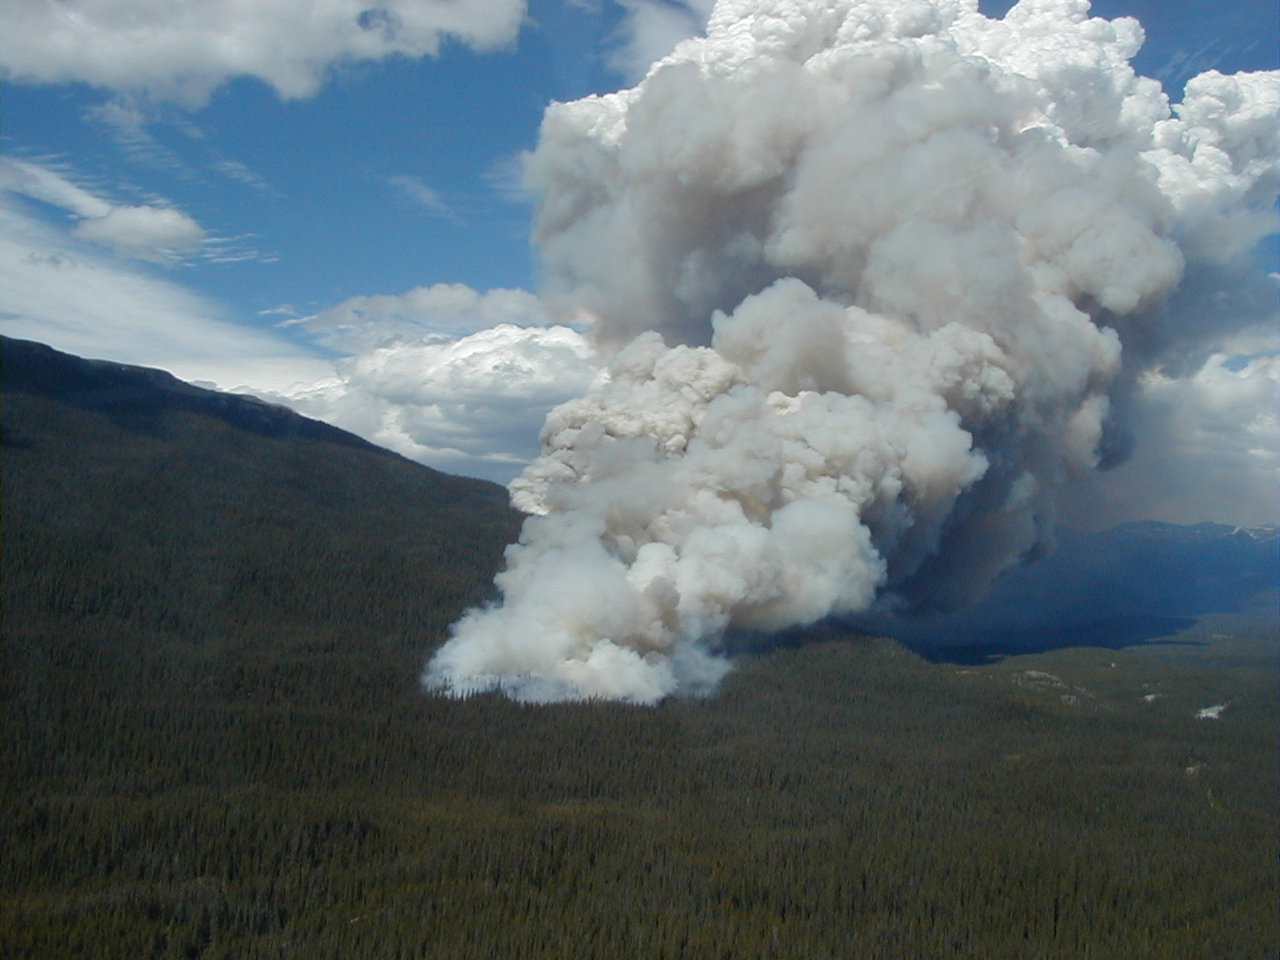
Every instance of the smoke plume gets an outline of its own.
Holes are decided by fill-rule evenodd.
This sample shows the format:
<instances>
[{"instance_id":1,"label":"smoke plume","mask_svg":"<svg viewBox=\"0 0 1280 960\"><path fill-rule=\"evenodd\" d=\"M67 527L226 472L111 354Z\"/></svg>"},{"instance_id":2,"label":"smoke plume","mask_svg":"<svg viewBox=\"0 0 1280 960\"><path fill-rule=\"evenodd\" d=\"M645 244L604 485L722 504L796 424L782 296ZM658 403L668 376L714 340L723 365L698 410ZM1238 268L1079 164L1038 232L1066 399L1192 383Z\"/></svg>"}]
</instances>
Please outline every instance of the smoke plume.
<instances>
[{"instance_id":1,"label":"smoke plume","mask_svg":"<svg viewBox=\"0 0 1280 960\"><path fill-rule=\"evenodd\" d=\"M1277 178L1274 145L1280 73L1198 76L1179 107L1128 65L1144 36L1137 21L1090 19L1088 0L1023 0L1000 21L979 14L975 0L720 0L702 37L683 42L634 88L550 107L527 174L541 198L535 227L553 307L593 315L595 341L612 356L606 382L551 412L542 431L543 453L512 486L515 503L532 514L497 580L504 602L468 612L427 667L426 686L456 695L494 689L522 699L614 698L644 703L713 686L729 667L717 648L726 631L770 631L876 605L898 609L948 608L973 598L1004 570L1049 548L1057 495L1076 478L1123 458L1132 441L1124 414L1138 376L1225 333L1221 315L1207 331L1166 304L1184 276L1227 275L1272 227Z\"/></svg>"}]
</instances>

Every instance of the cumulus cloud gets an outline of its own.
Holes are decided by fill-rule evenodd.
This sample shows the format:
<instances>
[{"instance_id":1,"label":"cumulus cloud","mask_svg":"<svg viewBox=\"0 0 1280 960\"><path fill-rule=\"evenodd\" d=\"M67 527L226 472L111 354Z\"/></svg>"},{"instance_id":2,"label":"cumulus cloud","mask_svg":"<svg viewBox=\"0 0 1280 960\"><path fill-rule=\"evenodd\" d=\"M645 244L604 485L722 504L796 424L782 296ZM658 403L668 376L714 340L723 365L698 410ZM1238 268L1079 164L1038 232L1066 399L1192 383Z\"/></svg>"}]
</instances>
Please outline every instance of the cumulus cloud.
<instances>
[{"instance_id":1,"label":"cumulus cloud","mask_svg":"<svg viewBox=\"0 0 1280 960\"><path fill-rule=\"evenodd\" d=\"M82 239L112 248L119 255L165 264L175 263L183 252L198 248L205 239L205 232L196 221L177 209L146 206L119 206L111 209L102 216L84 220L76 226L74 233Z\"/></svg>"},{"instance_id":2,"label":"cumulus cloud","mask_svg":"<svg viewBox=\"0 0 1280 960\"><path fill-rule=\"evenodd\" d=\"M447 3L423 3L416 0L272 0L213 0L197 3L152 2L12 0L0 7L0 69L9 80L26 83L83 82L118 93L140 94L193 107L202 106L219 86L234 77L257 77L286 99L313 95L333 67L353 62L434 55L445 40L454 40L482 50L513 42L524 14L524 0L453 0Z\"/></svg>"},{"instance_id":3,"label":"cumulus cloud","mask_svg":"<svg viewBox=\"0 0 1280 960\"><path fill-rule=\"evenodd\" d=\"M433 467L506 482L537 453L536 434L551 407L592 387L602 375L592 350L581 333L561 325L517 325L523 322L547 322L531 293L504 289L483 294L458 285L439 286L396 297L356 298L326 312L314 324L328 333L327 342L355 350L336 362L333 375L273 397L310 416L318 417ZM517 322L491 323L499 315Z\"/></svg>"},{"instance_id":4,"label":"cumulus cloud","mask_svg":"<svg viewBox=\"0 0 1280 960\"><path fill-rule=\"evenodd\" d=\"M1234 422L1257 402L1271 359L1235 371L1219 345L1259 318L1223 310L1210 321L1175 303L1184 292L1206 304L1229 276L1257 278L1247 252L1271 228L1277 186L1273 140L1280 73L1193 79L1180 106L1128 65L1143 40L1137 21L1092 19L1086 0L1022 0L1001 21L980 15L975 0L720 0L702 37L683 41L632 89L549 107L527 178L540 197L535 225L553 311L584 310L610 366L593 390L554 409L543 428L543 453L513 485L516 502L533 513L498 578L503 604L467 613L427 668L427 686L456 695L491 689L534 700L600 696L643 702L712 685L727 667L716 646L726 631L767 631L876 605L904 611L954 606L977 595L1005 569L1048 548L1063 493L1126 455L1132 431L1153 425L1192 391L1202 414ZM1214 418L1172 424L1163 427L1203 441Z\"/></svg>"}]
</instances>

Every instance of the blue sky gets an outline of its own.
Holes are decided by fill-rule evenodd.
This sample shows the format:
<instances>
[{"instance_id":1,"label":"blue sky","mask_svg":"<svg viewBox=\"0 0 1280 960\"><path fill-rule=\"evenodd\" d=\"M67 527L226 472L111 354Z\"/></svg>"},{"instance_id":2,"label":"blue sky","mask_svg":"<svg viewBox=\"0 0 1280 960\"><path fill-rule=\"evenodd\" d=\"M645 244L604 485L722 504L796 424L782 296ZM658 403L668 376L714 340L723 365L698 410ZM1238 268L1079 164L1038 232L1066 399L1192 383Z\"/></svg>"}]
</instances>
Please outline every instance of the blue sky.
<instances>
[{"instance_id":1,"label":"blue sky","mask_svg":"<svg viewBox=\"0 0 1280 960\"><path fill-rule=\"evenodd\" d=\"M37 84L9 81L4 102L3 155L43 166L113 203L169 205L198 222L212 240L200 255L158 275L215 301L238 324L276 323L293 311L302 315L359 294L398 293L425 283L462 283L479 289L532 286L528 201L519 194L519 154L533 146L545 104L619 86L624 79L606 66L611 42L620 27L620 10L535 2L515 42L485 53L448 40L436 57L401 57L330 67L325 84L311 96L285 99L259 78L231 77L196 110L81 83ZM45 205L29 211L56 225L65 212Z\"/></svg>"},{"instance_id":2,"label":"blue sky","mask_svg":"<svg viewBox=\"0 0 1280 960\"><path fill-rule=\"evenodd\" d=\"M370 4L355 39L296 35L287 16L248 27L234 21L172 26L171 50L141 54L104 28L80 35L86 49L42 47L52 9L64 18L112 6L97 0L17 0L0 11L0 73L4 78L0 140L0 330L85 355L164 367L187 379L277 396L319 416L333 411L294 386L331 378L332 364L369 346L356 326L400 331L409 322L420 339L440 346L506 321L526 330L549 323L530 297L485 297L490 290L538 291L539 265L529 239L533 202L520 185L520 155L535 146L544 106L632 84L645 63L704 20L710 2L651 0L498 0L457 5L473 13L464 24L408 23L412 2ZM454 417L435 440L396 438L380 412L350 410L329 417L432 464L505 481L536 448L537 426L547 406L581 389L596 373L577 330L554 335L509 333L486 344L503 350L508 373L532 384L488 409L479 427ZM1148 34L1135 68L1161 80L1175 101L1187 76L1212 67L1228 72L1275 68L1280 23L1272 0L1242 2L1097 0L1097 17L1137 16ZM236 39L256 48L192 67L191 54ZM228 0L228 12L305 9L301 0L244 4ZM123 32L172 4L138 1L134 17L111 22ZM283 48L303 65L292 75L270 73ZM500 375L489 352L475 390ZM378 31L397 16L406 22L379 47ZM398 297L435 288L417 298L414 315ZM1009 4L989 2L982 11L999 16ZM316 0L318 8L344 8L342 0Z\"/></svg>"}]
</instances>

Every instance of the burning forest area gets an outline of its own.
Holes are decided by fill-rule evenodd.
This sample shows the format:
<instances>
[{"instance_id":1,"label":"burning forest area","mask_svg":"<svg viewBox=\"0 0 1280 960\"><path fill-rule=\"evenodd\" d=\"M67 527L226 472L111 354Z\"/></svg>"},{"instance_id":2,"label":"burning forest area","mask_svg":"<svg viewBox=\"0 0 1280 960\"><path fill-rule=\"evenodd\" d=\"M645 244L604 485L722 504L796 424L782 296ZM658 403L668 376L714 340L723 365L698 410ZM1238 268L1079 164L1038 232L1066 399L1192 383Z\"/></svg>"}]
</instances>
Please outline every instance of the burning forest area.
<instances>
[{"instance_id":1,"label":"burning forest area","mask_svg":"<svg viewBox=\"0 0 1280 960\"><path fill-rule=\"evenodd\" d=\"M851 612L948 609L968 603L1011 567L1050 551L1060 507L1083 477L1122 462L1148 425L1133 399L1138 383L1257 321L1244 304L1261 277L1243 264L1273 223L1280 72L1193 77L1179 105L1128 64L1144 38L1137 21L1090 18L1087 2L1022 2L997 20L962 2L784 2L724 0L712 12L705 35L684 41L632 88L549 107L525 176L539 197L533 236L548 270L546 297L587 316L610 361L600 386L552 410L542 431L543 452L512 485L514 505L532 514L497 581L502 602L466 614L426 669L425 686L459 696L491 689L532 701L601 697L650 704L668 695L713 689L728 668L721 642L734 631L769 632Z\"/></svg>"},{"instance_id":2,"label":"burning forest area","mask_svg":"<svg viewBox=\"0 0 1280 960\"><path fill-rule=\"evenodd\" d=\"M1280 950L1275 812L1280 744L1275 307L1280 70L1226 69L1274 38L1198 36L1208 4L1140 5L1181 25L1165 70L1140 69L1145 25L1098 0L653 0L13 1L0 7L8 153L0 162L0 438L4 528L0 668L0 958L14 960L1260 960ZM84 140L74 151L36 121L70 112Z\"/></svg>"}]
</instances>

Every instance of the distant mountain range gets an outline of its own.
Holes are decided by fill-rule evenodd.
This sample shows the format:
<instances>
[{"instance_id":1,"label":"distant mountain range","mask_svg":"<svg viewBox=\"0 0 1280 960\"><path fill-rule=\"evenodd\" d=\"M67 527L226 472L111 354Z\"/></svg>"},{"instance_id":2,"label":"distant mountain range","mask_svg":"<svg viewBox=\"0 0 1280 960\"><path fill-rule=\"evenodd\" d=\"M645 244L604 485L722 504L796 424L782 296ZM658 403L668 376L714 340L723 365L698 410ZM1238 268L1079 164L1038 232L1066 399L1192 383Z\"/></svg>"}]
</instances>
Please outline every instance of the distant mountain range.
<instances>
[{"instance_id":1,"label":"distant mountain range","mask_svg":"<svg viewBox=\"0 0 1280 960\"><path fill-rule=\"evenodd\" d=\"M1208 613L1240 610L1263 603L1277 588L1280 569L1280 532L1274 527L1241 528L1211 523L1183 525L1148 521L1123 524L1099 533L1058 528L1056 551L1003 576L985 599L961 611L910 617L867 616L855 619L859 629L888 634L930 655L947 659L985 659L1003 654L1081 645L1119 647L1170 635L1192 625L1198 617Z\"/></svg>"}]
</instances>

